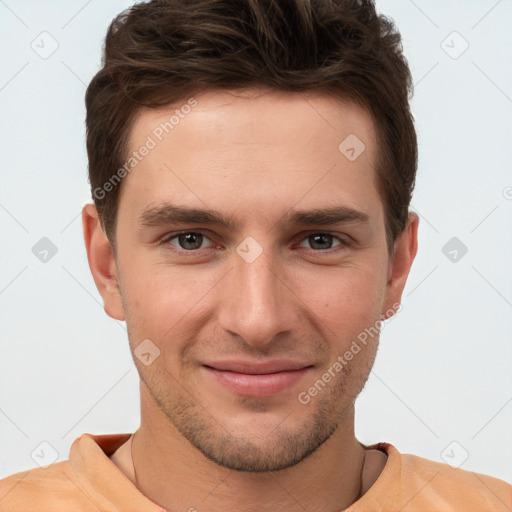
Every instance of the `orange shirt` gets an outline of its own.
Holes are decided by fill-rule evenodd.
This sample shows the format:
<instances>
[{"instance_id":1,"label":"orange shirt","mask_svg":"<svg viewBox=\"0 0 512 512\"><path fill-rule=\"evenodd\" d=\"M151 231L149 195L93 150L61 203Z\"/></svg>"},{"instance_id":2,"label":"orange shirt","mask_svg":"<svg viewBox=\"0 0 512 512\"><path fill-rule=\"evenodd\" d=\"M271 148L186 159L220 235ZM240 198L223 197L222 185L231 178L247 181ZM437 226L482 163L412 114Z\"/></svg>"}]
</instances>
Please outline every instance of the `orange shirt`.
<instances>
[{"instance_id":1,"label":"orange shirt","mask_svg":"<svg viewBox=\"0 0 512 512\"><path fill-rule=\"evenodd\" d=\"M142 494L108 457L132 435L127 434L99 435L84 434L73 442L70 451L69 460L55 463L43 468L37 468L11 475L0 481L0 512L90 512L100 510L106 512L166 512L163 508ZM411 454L402 454L390 443L378 443L367 447L381 450L388 455L386 465L376 481L365 494L348 508L345 512L491 512L510 512L512 508L512 486L502 480L432 461Z\"/></svg>"}]
</instances>

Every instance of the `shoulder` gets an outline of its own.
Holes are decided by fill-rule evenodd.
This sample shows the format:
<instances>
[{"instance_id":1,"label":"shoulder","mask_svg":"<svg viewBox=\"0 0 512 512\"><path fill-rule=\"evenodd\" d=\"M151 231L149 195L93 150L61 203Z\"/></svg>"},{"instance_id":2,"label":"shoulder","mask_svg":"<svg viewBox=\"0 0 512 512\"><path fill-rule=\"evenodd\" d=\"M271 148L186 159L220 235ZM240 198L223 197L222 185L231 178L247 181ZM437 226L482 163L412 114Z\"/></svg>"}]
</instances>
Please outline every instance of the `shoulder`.
<instances>
[{"instance_id":1,"label":"shoulder","mask_svg":"<svg viewBox=\"0 0 512 512\"><path fill-rule=\"evenodd\" d=\"M426 459L415 455L407 454L401 454L402 497L405 502L414 503L414 508L421 509L435 504L437 509L441 510L490 511L508 511L512 509L512 486L506 482L497 478Z\"/></svg>"},{"instance_id":2,"label":"shoulder","mask_svg":"<svg viewBox=\"0 0 512 512\"><path fill-rule=\"evenodd\" d=\"M91 508L91 502L86 491L82 486L76 474L68 461L61 461L48 466L31 469L10 475L0 480L0 510L7 512L46 511L58 512L63 511L69 512L71 504L74 510L86 510Z\"/></svg>"},{"instance_id":3,"label":"shoulder","mask_svg":"<svg viewBox=\"0 0 512 512\"><path fill-rule=\"evenodd\" d=\"M434 461L416 455L400 453L391 443L381 442L365 448L379 450L387 455L387 461L376 481L370 488L349 510L353 512L375 512L379 511L424 512L512 512L512 487L509 483L494 477L459 468L452 467L448 464Z\"/></svg>"}]
</instances>

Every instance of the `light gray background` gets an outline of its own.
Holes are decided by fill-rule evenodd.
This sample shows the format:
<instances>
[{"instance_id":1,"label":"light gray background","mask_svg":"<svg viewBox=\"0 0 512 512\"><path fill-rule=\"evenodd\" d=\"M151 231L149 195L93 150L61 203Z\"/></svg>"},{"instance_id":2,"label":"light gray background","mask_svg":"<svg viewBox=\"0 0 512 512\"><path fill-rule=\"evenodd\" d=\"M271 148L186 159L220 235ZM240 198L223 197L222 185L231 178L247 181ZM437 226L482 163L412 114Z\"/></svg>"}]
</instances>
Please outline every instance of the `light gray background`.
<instances>
[{"instance_id":1,"label":"light gray background","mask_svg":"<svg viewBox=\"0 0 512 512\"><path fill-rule=\"evenodd\" d=\"M366 444L387 440L400 450L440 461L449 456L457 465L469 454L461 467L512 481L512 309L512 141L512 30L512 4L511 0L441 1L382 0L378 9L393 18L401 31L416 86L412 106L418 133L420 154L417 187L412 206L421 216L418 254L403 297L403 311L384 329L374 371L357 403L356 435ZM48 2L0 0L0 32L3 59L0 73L1 139L0 227L1 231L0 276L0 477L36 466L31 454L44 440L54 447L60 460L67 459L71 442L84 432L109 433L134 432L139 422L138 376L130 355L124 322L115 322L105 314L87 264L79 215L83 204L90 199L84 138L84 95L86 86L99 66L102 41L111 18L131 4L127 0ZM441 249L454 236L467 246L469 252L453 263ZM42 237L48 237L59 251L42 263L31 250ZM36 53L52 50L52 38L59 44L55 52L45 59ZM470 45L460 56L465 43L454 30Z\"/></svg>"}]
</instances>

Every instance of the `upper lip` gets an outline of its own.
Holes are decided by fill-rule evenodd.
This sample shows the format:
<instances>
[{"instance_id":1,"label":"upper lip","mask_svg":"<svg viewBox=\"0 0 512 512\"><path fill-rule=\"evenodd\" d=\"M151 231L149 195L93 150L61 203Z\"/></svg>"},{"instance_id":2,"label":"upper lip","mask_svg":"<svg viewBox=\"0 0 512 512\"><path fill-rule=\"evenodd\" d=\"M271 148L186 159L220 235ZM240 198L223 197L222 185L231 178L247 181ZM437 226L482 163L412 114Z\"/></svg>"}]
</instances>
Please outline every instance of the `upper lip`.
<instances>
[{"instance_id":1,"label":"upper lip","mask_svg":"<svg viewBox=\"0 0 512 512\"><path fill-rule=\"evenodd\" d=\"M263 361L237 360L226 360L220 361L204 362L203 365L221 371L228 371L247 374L259 375L276 373L286 371L299 370L313 365L291 360L290 360L279 359Z\"/></svg>"}]
</instances>

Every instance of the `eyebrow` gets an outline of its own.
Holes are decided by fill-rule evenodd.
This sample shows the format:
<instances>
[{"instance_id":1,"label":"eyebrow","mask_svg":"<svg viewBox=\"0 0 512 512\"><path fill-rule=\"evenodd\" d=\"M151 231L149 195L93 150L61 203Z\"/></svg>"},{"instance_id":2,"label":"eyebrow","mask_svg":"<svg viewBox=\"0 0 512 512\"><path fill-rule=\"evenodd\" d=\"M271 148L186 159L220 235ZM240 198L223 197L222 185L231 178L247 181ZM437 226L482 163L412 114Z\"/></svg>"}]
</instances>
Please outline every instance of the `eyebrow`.
<instances>
[{"instance_id":1,"label":"eyebrow","mask_svg":"<svg viewBox=\"0 0 512 512\"><path fill-rule=\"evenodd\" d=\"M152 227L177 223L214 225L223 227L229 230L235 231L238 224L234 216L211 210L178 206L168 203L145 209L138 218L138 222L142 226ZM335 206L326 208L320 208L309 210L289 210L278 223L282 225L316 225L323 226L349 222L364 223L369 221L369 217L366 213L344 206Z\"/></svg>"}]
</instances>

